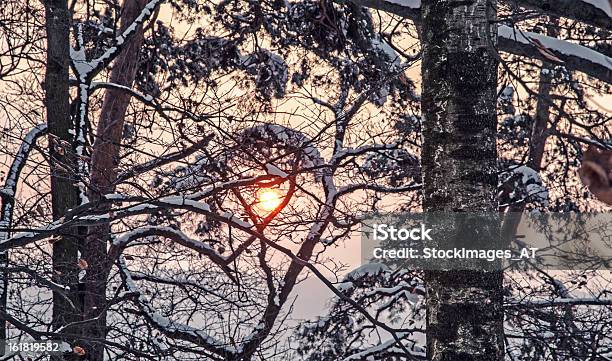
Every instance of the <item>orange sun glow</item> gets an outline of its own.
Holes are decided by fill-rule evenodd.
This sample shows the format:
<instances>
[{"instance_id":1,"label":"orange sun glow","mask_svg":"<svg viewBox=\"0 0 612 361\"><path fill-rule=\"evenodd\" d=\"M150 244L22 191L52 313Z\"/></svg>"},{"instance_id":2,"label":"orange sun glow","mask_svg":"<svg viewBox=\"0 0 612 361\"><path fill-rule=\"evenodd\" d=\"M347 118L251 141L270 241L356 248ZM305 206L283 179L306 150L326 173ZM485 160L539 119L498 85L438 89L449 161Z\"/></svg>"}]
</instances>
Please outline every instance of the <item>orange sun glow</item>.
<instances>
[{"instance_id":1,"label":"orange sun glow","mask_svg":"<svg viewBox=\"0 0 612 361\"><path fill-rule=\"evenodd\" d=\"M263 188L257 191L257 202L258 200L257 206L265 211L272 211L276 209L282 202L282 195L278 190L274 189L267 188Z\"/></svg>"}]
</instances>

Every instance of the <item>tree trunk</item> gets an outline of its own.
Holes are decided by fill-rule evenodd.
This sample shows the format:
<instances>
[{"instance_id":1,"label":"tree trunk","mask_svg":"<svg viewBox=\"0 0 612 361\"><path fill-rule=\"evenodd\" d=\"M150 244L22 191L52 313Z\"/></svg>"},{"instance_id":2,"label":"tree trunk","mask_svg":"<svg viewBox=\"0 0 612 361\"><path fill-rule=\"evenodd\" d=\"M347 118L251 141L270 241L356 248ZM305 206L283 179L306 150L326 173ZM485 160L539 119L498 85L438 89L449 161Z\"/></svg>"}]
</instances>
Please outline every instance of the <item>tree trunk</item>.
<instances>
[{"instance_id":1,"label":"tree trunk","mask_svg":"<svg viewBox=\"0 0 612 361\"><path fill-rule=\"evenodd\" d=\"M70 39L71 14L67 0L46 0L45 5L47 41L47 63L44 86L45 92L45 102L49 134L51 177L52 216L55 221L64 216L66 212L79 204L79 191L75 181L76 167L76 160L73 149L74 141L73 137L74 125L71 119L69 87ZM54 274L53 281L62 285L70 286L73 291L77 289L79 269L77 265L79 239L76 228L61 237L53 243L52 258ZM75 308L63 297L54 291L52 325L56 329L79 320L79 310ZM71 292L68 296L72 299L74 305L78 305L75 293ZM77 333L69 327L63 329L63 333Z\"/></svg>"},{"instance_id":2,"label":"tree trunk","mask_svg":"<svg viewBox=\"0 0 612 361\"><path fill-rule=\"evenodd\" d=\"M423 0L422 5L422 26L421 35L423 51L422 76L422 110L424 122L422 159L424 188L424 211L497 213L496 89L498 60L493 47L496 40L496 5L494 0L451 1L435 0ZM504 351L503 336L502 285L503 275L502 271L467 270L427 271L425 275L427 286L427 360L442 361L458 360L465 361L503 360ZM492 240L482 237L474 239L474 244L485 245Z\"/></svg>"},{"instance_id":3,"label":"tree trunk","mask_svg":"<svg viewBox=\"0 0 612 361\"><path fill-rule=\"evenodd\" d=\"M530 142L528 166L539 172L541 169L548 134L546 133L550 116L551 101L550 94L552 86L554 64L543 62L540 74L538 89L537 93L539 97L537 100L536 108ZM553 37L557 37L558 33L558 19L549 17L546 26L546 35Z\"/></svg>"},{"instance_id":4,"label":"tree trunk","mask_svg":"<svg viewBox=\"0 0 612 361\"><path fill-rule=\"evenodd\" d=\"M115 89L108 89L105 95L98 124L91 160L90 189L89 198L92 203L100 200L104 195L114 192L119 160L119 154L125 118L125 114L131 98L130 94L124 91ZM106 321L106 288L109 272L113 261L107 258L107 248L110 232L110 223L90 227L82 253L89 266L84 281L85 296L84 301L84 318L91 321L86 324L85 331L90 338L104 340L107 332ZM140 49L143 43L143 27L139 26L137 31L115 60L110 77L112 83L130 87L134 81L137 68ZM122 7L120 32L122 32L136 19L148 1L140 0L135 1L125 0ZM86 346L90 361L103 361L103 344L99 342L92 342ZM108 205L98 207L97 211L105 213L108 209Z\"/></svg>"}]
</instances>

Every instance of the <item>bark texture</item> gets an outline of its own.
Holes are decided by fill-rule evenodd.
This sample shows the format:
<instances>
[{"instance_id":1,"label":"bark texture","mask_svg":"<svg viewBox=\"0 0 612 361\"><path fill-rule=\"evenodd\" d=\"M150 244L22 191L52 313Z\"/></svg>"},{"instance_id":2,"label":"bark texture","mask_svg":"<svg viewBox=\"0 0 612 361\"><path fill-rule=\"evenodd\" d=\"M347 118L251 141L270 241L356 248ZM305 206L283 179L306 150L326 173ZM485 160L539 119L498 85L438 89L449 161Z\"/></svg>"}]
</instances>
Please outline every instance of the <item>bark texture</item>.
<instances>
[{"instance_id":1,"label":"bark texture","mask_svg":"<svg viewBox=\"0 0 612 361\"><path fill-rule=\"evenodd\" d=\"M548 62L543 62L540 72L538 89L537 93L539 97L537 101L533 127L532 129L530 147L529 151L528 166L539 172L541 170L545 147L548 136L547 131L550 118L551 100L550 96L552 85L554 70L555 65ZM549 18L546 28L546 35L554 37L558 36L558 27L559 23L558 19L553 18Z\"/></svg>"},{"instance_id":2,"label":"bark texture","mask_svg":"<svg viewBox=\"0 0 612 361\"><path fill-rule=\"evenodd\" d=\"M47 44L47 64L44 87L50 149L52 210L53 219L56 220L64 216L66 212L79 204L79 190L75 183L76 161L73 150L74 138L71 132L75 129L71 118L69 90L70 36L71 13L69 9L67 0L46 0L45 5ZM79 239L78 231L75 227L53 243L52 258L54 273L54 282L68 286L73 290L77 290L79 270L77 266ZM57 329L79 320L79 312L76 292L67 292L68 299L54 291L53 296L53 327ZM72 327L63 328L63 333L76 333Z\"/></svg>"},{"instance_id":3,"label":"bark texture","mask_svg":"<svg viewBox=\"0 0 612 361\"><path fill-rule=\"evenodd\" d=\"M427 0L422 2L422 30L421 37L423 49L422 77L423 81L422 108L424 123L422 160L424 188L424 210L451 212L497 212L496 88L497 84L497 58L493 50L497 35L494 22L496 18L495 1L487 0L457 1ZM503 360L502 272L478 270L452 271L427 271L425 275L428 290L427 305L427 360L440 361L492 361ZM486 236L474 238L474 243L484 247L492 240Z\"/></svg>"},{"instance_id":4,"label":"bark texture","mask_svg":"<svg viewBox=\"0 0 612 361\"><path fill-rule=\"evenodd\" d=\"M104 348L102 343L94 340L104 340L107 334L106 319L106 284L113 260L109 259L107 253L110 231L110 223L90 227L82 252L88 267L84 280L84 318L89 321L84 325L84 333L91 341L86 346L91 361L102 361ZM122 136L126 111L131 97L128 92L116 89L108 89L104 97L91 158L90 188L89 197L90 202L96 202L105 195L114 191ZM134 81L138 64L139 53L143 43L144 32L141 24L127 45L125 45L113 64L110 81L115 84L131 87ZM120 33L129 27L147 4L147 0L125 0L122 7ZM108 206L99 206L97 211L103 213L108 210Z\"/></svg>"}]
</instances>

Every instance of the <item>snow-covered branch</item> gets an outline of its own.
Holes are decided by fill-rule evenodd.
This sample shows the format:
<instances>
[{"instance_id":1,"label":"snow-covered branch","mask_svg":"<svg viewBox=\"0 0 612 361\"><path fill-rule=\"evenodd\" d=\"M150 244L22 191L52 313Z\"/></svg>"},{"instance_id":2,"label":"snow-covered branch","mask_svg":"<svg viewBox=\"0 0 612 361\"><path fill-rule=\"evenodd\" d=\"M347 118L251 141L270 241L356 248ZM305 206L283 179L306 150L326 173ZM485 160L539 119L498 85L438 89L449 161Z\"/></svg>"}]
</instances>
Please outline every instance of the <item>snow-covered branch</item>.
<instances>
[{"instance_id":1,"label":"snow-covered branch","mask_svg":"<svg viewBox=\"0 0 612 361\"><path fill-rule=\"evenodd\" d=\"M145 6L141 12L131 24L125 28L123 32L116 37L115 41L115 45L106 50L103 54L96 58L88 61L86 58L84 46L78 49L71 49L72 66L78 78L81 83L87 83L93 79L102 69L109 65L128 43L131 37L135 35L139 27L143 25L155 13L155 8L161 4L164 0L150 0Z\"/></svg>"},{"instance_id":2,"label":"snow-covered branch","mask_svg":"<svg viewBox=\"0 0 612 361\"><path fill-rule=\"evenodd\" d=\"M399 340L391 339L357 353L343 359L343 361L368 360L372 359L373 361L376 357L380 357L386 353L392 354L395 353L402 355L402 358L408 357L409 360L427 360L425 349L415 344L409 349L410 353L407 355L405 351L405 347L403 348L398 347Z\"/></svg>"},{"instance_id":3,"label":"snow-covered branch","mask_svg":"<svg viewBox=\"0 0 612 361\"><path fill-rule=\"evenodd\" d=\"M190 237L180 230L165 226L149 226L140 228L126 232L115 238L109 252L110 258L116 258L120 253L122 249L126 247L132 242L138 239L151 236L162 236L173 240L174 242L208 257L214 263L223 269L224 272L233 280L235 280L232 270L227 266L226 258L220 255L211 247L205 243Z\"/></svg>"},{"instance_id":4,"label":"snow-covered branch","mask_svg":"<svg viewBox=\"0 0 612 361\"><path fill-rule=\"evenodd\" d=\"M150 214L157 211L165 209L182 209L205 215L218 221L230 224L234 227L248 232L251 231L252 225L235 216L228 214L219 214L212 212L210 206L206 203L196 200L194 196L168 196L150 200L144 200L141 198L132 198L133 204L107 213L97 214L92 214L88 213L71 215L72 218L62 218L39 228L15 234L14 236L4 241L0 242L0 252L4 251L11 248L23 246L46 238L50 236L60 234L67 229L76 225L83 226L89 226L118 220L126 217L145 214ZM211 193L197 193L198 198L203 198ZM121 200L127 202L127 197ZM87 205L82 205L85 210ZM216 188L210 188L211 192Z\"/></svg>"},{"instance_id":5,"label":"snow-covered branch","mask_svg":"<svg viewBox=\"0 0 612 361\"><path fill-rule=\"evenodd\" d=\"M518 30L505 25L500 25L498 28L499 49L503 51L518 55L526 56L546 61L551 61L539 49L540 44L562 61L563 65L609 83L612 82L612 58L581 45L535 33Z\"/></svg>"},{"instance_id":6,"label":"snow-covered branch","mask_svg":"<svg viewBox=\"0 0 612 361\"><path fill-rule=\"evenodd\" d=\"M559 298L547 299L532 301L519 301L507 303L504 307L517 308L543 308L547 307L570 306L612 306L612 299L582 297L580 298Z\"/></svg>"},{"instance_id":7,"label":"snow-covered branch","mask_svg":"<svg viewBox=\"0 0 612 361\"><path fill-rule=\"evenodd\" d=\"M0 190L0 199L2 199L2 207L0 217L0 241L4 241L7 237L9 233L8 229L11 223L17 185L19 176L26 163L29 154L32 147L38 138L47 133L47 125L43 123L36 126L26 135L17 153L14 158L6 178L4 186Z\"/></svg>"},{"instance_id":8,"label":"snow-covered branch","mask_svg":"<svg viewBox=\"0 0 612 361\"><path fill-rule=\"evenodd\" d=\"M36 140L47 132L47 126L45 122L36 126L31 130L28 133L24 138L22 143L17 153L14 158L6 178L4 187L0 189L0 195L5 195L14 196L18 178L20 173L24 166L32 146Z\"/></svg>"},{"instance_id":9,"label":"snow-covered branch","mask_svg":"<svg viewBox=\"0 0 612 361\"><path fill-rule=\"evenodd\" d=\"M346 0L335 0L335 2L343 4L349 2L353 3L357 5L386 12L404 17L416 20L420 18L420 12L421 0Z\"/></svg>"}]
</instances>

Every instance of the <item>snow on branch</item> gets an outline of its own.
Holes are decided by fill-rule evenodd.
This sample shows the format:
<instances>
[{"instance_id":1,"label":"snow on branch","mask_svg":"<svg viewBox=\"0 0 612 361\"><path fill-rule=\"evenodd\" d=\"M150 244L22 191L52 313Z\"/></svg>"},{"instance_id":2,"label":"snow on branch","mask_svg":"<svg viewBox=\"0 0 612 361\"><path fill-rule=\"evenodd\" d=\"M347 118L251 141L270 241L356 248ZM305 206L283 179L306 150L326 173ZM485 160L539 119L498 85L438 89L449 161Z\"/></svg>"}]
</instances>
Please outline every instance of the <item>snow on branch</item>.
<instances>
[{"instance_id":1,"label":"snow on branch","mask_svg":"<svg viewBox=\"0 0 612 361\"><path fill-rule=\"evenodd\" d=\"M78 116L78 121L75 128L76 153L77 157L77 174L80 204L84 204L88 202L86 186L83 180L87 177L88 169L88 165L84 158L87 142L85 137L88 118L90 87L86 81L86 77L79 76L81 70L77 67L77 63L73 61L75 71L79 77L78 102L79 115ZM83 34L82 24L78 24L77 29L77 40L78 52L71 48L71 58L85 59L85 48Z\"/></svg>"},{"instance_id":2,"label":"snow on branch","mask_svg":"<svg viewBox=\"0 0 612 361\"><path fill-rule=\"evenodd\" d=\"M130 87L123 85L110 82L100 82L94 81L96 82L91 82L91 91L95 90L99 88L116 89L124 91L130 95L139 99L145 103L152 103L155 99L150 95L144 94L137 91Z\"/></svg>"},{"instance_id":3,"label":"snow on branch","mask_svg":"<svg viewBox=\"0 0 612 361\"><path fill-rule=\"evenodd\" d=\"M543 183L538 172L531 168L523 165L509 169L502 173L500 179L500 185L503 189L499 196L502 200L514 203L520 203L526 201L534 202L544 207L548 207L549 194L548 190Z\"/></svg>"},{"instance_id":4,"label":"snow on branch","mask_svg":"<svg viewBox=\"0 0 612 361\"><path fill-rule=\"evenodd\" d=\"M161 167L167 164L178 161L187 157L202 149L207 146L214 136L211 135L207 135L195 143L187 147L182 150L161 156L156 157L153 159L141 164L136 165L129 169L121 173L119 173L117 177L118 181L122 181Z\"/></svg>"},{"instance_id":5,"label":"snow on branch","mask_svg":"<svg viewBox=\"0 0 612 361\"><path fill-rule=\"evenodd\" d=\"M283 178L287 178L288 176L288 174L274 165L270 163L267 163L265 166L267 173L269 174Z\"/></svg>"},{"instance_id":6,"label":"snow on branch","mask_svg":"<svg viewBox=\"0 0 612 361\"><path fill-rule=\"evenodd\" d=\"M92 79L117 56L142 24L151 18L157 6L161 4L164 0L152 0L147 3L143 9L133 22L115 39L115 45L106 50L103 54L96 58L89 61L86 59L84 46L76 50L71 47L71 56L73 67L78 78L81 83L86 83Z\"/></svg>"},{"instance_id":7,"label":"snow on branch","mask_svg":"<svg viewBox=\"0 0 612 361\"><path fill-rule=\"evenodd\" d=\"M66 301L73 309L78 309L67 294L70 290L69 286L64 285L54 282L42 275L37 271L28 267L22 266L20 267L6 267L4 272L11 273L23 273L27 274L40 285L48 288L54 291Z\"/></svg>"},{"instance_id":8,"label":"snow on branch","mask_svg":"<svg viewBox=\"0 0 612 361\"><path fill-rule=\"evenodd\" d=\"M410 353L409 355L405 355L406 348L399 348L395 346L399 343L394 339L390 339L377 345L352 355L343 359L343 361L362 360L374 360L378 357L387 353L401 353L403 357L408 356L410 360L426 360L426 352L424 348L415 344L409 349Z\"/></svg>"},{"instance_id":9,"label":"snow on branch","mask_svg":"<svg viewBox=\"0 0 612 361\"><path fill-rule=\"evenodd\" d=\"M284 126L273 124L263 124L245 129L240 136L239 141L247 143L253 142L259 140L263 140L275 143L279 143L297 152L299 151L302 158L302 166L307 167L321 166L324 163L320 153L309 138L300 131Z\"/></svg>"},{"instance_id":10,"label":"snow on branch","mask_svg":"<svg viewBox=\"0 0 612 361\"><path fill-rule=\"evenodd\" d=\"M564 65L609 83L612 82L612 58L581 45L562 40L536 33L523 31L504 25L499 25L498 32L499 46L500 50L509 52L518 55L522 55L549 61L539 49L543 46L561 60L562 60Z\"/></svg>"},{"instance_id":11,"label":"snow on branch","mask_svg":"<svg viewBox=\"0 0 612 361\"><path fill-rule=\"evenodd\" d=\"M361 6L379 10L404 17L414 19L420 18L420 11L421 1L419 0L350 0L351 3ZM335 2L342 3L346 3L346 0L335 0Z\"/></svg>"},{"instance_id":12,"label":"snow on branch","mask_svg":"<svg viewBox=\"0 0 612 361\"><path fill-rule=\"evenodd\" d=\"M28 244L45 238L50 236L54 234L65 227L67 227L65 223L62 223L63 219L60 219L35 230L17 233L10 238L4 240L0 239L0 252L3 252L9 249L14 247L23 246Z\"/></svg>"},{"instance_id":13,"label":"snow on branch","mask_svg":"<svg viewBox=\"0 0 612 361\"><path fill-rule=\"evenodd\" d=\"M582 0L583 3L585 3L589 4L602 11L610 18L612 18L612 7L611 3L607 0ZM573 2L573 5L576 6L575 2ZM609 22L608 25L612 24L612 22ZM584 4L581 5L584 6Z\"/></svg>"},{"instance_id":14,"label":"snow on branch","mask_svg":"<svg viewBox=\"0 0 612 361\"><path fill-rule=\"evenodd\" d=\"M0 198L2 201L2 207L0 213L0 242L6 240L9 234L8 228L10 227L12 221L13 207L15 200L15 196L19 175L26 163L29 154L32 147L38 138L46 134L48 128L45 122L36 126L28 132L14 158L5 181L4 185L0 190Z\"/></svg>"},{"instance_id":15,"label":"snow on branch","mask_svg":"<svg viewBox=\"0 0 612 361\"><path fill-rule=\"evenodd\" d=\"M10 238L0 242L0 252L4 251L11 248L23 246L43 239L55 234L59 234L67 228L77 225L92 225L102 223L110 222L127 217L144 214L148 214L163 209L183 209L206 215L218 221L231 224L235 227L249 232L253 225L231 214L217 214L213 212L208 204L197 200L192 196L178 195L180 196L169 196L151 200L144 200L141 198L133 198L132 200L135 204L108 213L98 214L76 214L62 218L37 229L19 233ZM80 210L85 210L92 204L85 204L80 206ZM198 193L197 196L203 198L208 194L206 193ZM122 199L124 202L128 199Z\"/></svg>"},{"instance_id":16,"label":"snow on branch","mask_svg":"<svg viewBox=\"0 0 612 361\"><path fill-rule=\"evenodd\" d=\"M143 227L126 232L115 238L112 242L114 246L123 248L127 246L136 239L155 235L164 236L168 236L174 239L178 239L180 243L185 245L190 248L196 250L201 253L215 253L215 257L216 257L222 260L225 258L216 253L211 247L197 240L191 238L181 231L167 226L151 226L147 227Z\"/></svg>"},{"instance_id":17,"label":"snow on branch","mask_svg":"<svg viewBox=\"0 0 612 361\"><path fill-rule=\"evenodd\" d=\"M377 152L387 150L391 150L398 149L399 145L398 143L394 143L390 144L377 144L365 145L354 148L343 148L336 152L333 156L330 162L332 164L338 164L342 160L348 157L352 157L361 155L365 154L369 152Z\"/></svg>"},{"instance_id":18,"label":"snow on branch","mask_svg":"<svg viewBox=\"0 0 612 361\"><path fill-rule=\"evenodd\" d=\"M160 236L168 238L185 247L193 250L203 255L207 256L210 260L223 269L224 272L234 281L233 271L227 265L226 257L221 256L211 247L205 243L190 237L180 230L165 226L150 226L143 227L130 231L124 233L114 239L109 254L114 258L124 248L137 239L152 236Z\"/></svg>"},{"instance_id":19,"label":"snow on branch","mask_svg":"<svg viewBox=\"0 0 612 361\"><path fill-rule=\"evenodd\" d=\"M518 307L523 308L540 308L564 306L612 306L612 299L592 297L582 297L580 298L559 298L545 299L530 301L522 301L524 300L510 302L505 305L505 307L512 308Z\"/></svg>"},{"instance_id":20,"label":"snow on branch","mask_svg":"<svg viewBox=\"0 0 612 361\"><path fill-rule=\"evenodd\" d=\"M22 143L16 155L15 156L7 176L4 187L0 189L0 195L14 196L16 186L19 175L24 166L32 146L38 138L47 133L47 126L45 122L36 126L31 130L28 133L24 138Z\"/></svg>"}]
</instances>

